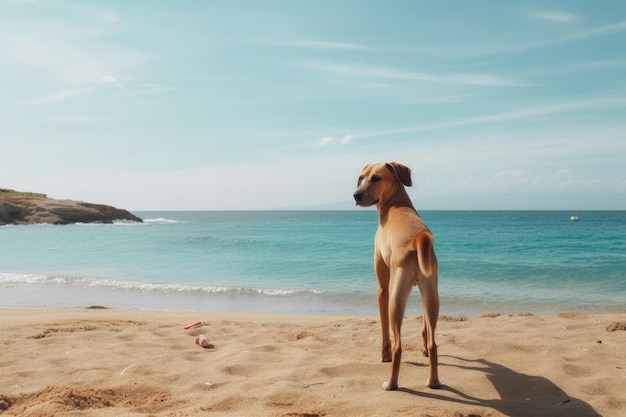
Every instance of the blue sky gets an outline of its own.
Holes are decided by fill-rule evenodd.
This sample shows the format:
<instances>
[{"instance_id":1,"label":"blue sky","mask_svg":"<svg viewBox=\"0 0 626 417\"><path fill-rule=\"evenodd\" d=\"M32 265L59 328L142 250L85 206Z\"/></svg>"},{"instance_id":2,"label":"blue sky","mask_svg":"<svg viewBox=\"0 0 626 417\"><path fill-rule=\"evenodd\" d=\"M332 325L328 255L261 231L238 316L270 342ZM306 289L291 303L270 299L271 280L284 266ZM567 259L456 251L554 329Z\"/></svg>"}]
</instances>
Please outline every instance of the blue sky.
<instances>
[{"instance_id":1,"label":"blue sky","mask_svg":"<svg viewBox=\"0 0 626 417\"><path fill-rule=\"evenodd\" d=\"M82 1L0 0L0 187L46 193L50 196L104 203L135 210L217 209L266 209L290 207L349 207L360 169L371 161L399 161L412 168L414 186L409 190L418 209L585 208L626 209L626 1L296 1Z\"/></svg>"}]
</instances>

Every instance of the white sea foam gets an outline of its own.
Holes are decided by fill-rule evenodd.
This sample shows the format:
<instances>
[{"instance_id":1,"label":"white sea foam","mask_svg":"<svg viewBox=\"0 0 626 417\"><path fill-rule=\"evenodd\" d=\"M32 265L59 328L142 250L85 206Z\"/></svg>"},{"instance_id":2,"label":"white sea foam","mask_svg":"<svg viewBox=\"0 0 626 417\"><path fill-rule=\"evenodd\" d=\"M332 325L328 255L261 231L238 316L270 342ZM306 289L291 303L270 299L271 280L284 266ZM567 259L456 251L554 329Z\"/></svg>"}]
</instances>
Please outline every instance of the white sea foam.
<instances>
[{"instance_id":1,"label":"white sea foam","mask_svg":"<svg viewBox=\"0 0 626 417\"><path fill-rule=\"evenodd\" d=\"M80 280L86 280L83 278L78 278L60 275L33 274L23 273L6 273L0 272L0 285L7 284L12 284L17 285L21 284L32 285L57 284L72 284Z\"/></svg>"},{"instance_id":2,"label":"white sea foam","mask_svg":"<svg viewBox=\"0 0 626 417\"><path fill-rule=\"evenodd\" d=\"M75 223L76 225L87 226L142 226L152 224L172 224L185 223L184 221L180 221L171 219L163 218L151 218L149 219L143 219L143 222L138 222L130 220L115 220L111 223L97 223L99 222L91 223Z\"/></svg>"},{"instance_id":3,"label":"white sea foam","mask_svg":"<svg viewBox=\"0 0 626 417\"><path fill-rule=\"evenodd\" d=\"M274 296L285 296L302 293L320 294L320 291L262 288L246 287L232 287L207 285L196 283L159 283L139 281L98 278L91 278L76 276L19 273L0 273L0 285L45 285L52 284L95 289L105 289L144 292L169 294L176 293L201 294L249 295Z\"/></svg>"},{"instance_id":4,"label":"white sea foam","mask_svg":"<svg viewBox=\"0 0 626 417\"><path fill-rule=\"evenodd\" d=\"M49 278L45 275L39 274L13 273L6 273L0 272L0 284L40 284L45 282Z\"/></svg>"},{"instance_id":5,"label":"white sea foam","mask_svg":"<svg viewBox=\"0 0 626 417\"><path fill-rule=\"evenodd\" d=\"M170 224L185 223L185 222L177 220L169 219L160 217L158 218L143 219L143 222L149 224Z\"/></svg>"},{"instance_id":6,"label":"white sea foam","mask_svg":"<svg viewBox=\"0 0 626 417\"><path fill-rule=\"evenodd\" d=\"M146 292L190 294L213 294L236 295L288 296L300 292L310 292L308 291L298 291L290 289L277 289L265 288L243 287L234 287L207 285L192 283L159 283L125 280L101 279L90 279L88 280L80 279L75 282L80 282L91 288L101 288L116 289Z\"/></svg>"},{"instance_id":7,"label":"white sea foam","mask_svg":"<svg viewBox=\"0 0 626 417\"><path fill-rule=\"evenodd\" d=\"M114 220L112 224L116 226L140 226L143 224L140 222L138 222L130 220Z\"/></svg>"},{"instance_id":8,"label":"white sea foam","mask_svg":"<svg viewBox=\"0 0 626 417\"><path fill-rule=\"evenodd\" d=\"M123 227L129 226L133 227L138 226L142 226L144 223L127 220L116 220L111 223L99 223L101 222L84 223L80 222L74 223L74 225L84 227L110 227L125 226Z\"/></svg>"}]
</instances>

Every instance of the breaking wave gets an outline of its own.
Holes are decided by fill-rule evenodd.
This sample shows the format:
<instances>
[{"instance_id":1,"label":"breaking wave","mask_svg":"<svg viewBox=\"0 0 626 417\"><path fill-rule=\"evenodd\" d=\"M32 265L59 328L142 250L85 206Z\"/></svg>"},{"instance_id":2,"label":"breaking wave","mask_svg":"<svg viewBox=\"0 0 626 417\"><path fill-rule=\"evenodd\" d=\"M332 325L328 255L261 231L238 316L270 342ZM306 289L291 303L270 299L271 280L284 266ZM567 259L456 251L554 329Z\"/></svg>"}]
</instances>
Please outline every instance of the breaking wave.
<instances>
[{"instance_id":1,"label":"breaking wave","mask_svg":"<svg viewBox=\"0 0 626 417\"><path fill-rule=\"evenodd\" d=\"M309 290L281 289L234 286L233 287L209 285L198 283L158 283L138 281L101 278L92 278L62 275L31 274L23 273L0 273L0 287L27 285L62 285L71 287L131 291L171 294L177 293L182 294L209 294L279 296L287 296L297 294L322 294L328 291L316 290Z\"/></svg>"},{"instance_id":2,"label":"breaking wave","mask_svg":"<svg viewBox=\"0 0 626 417\"><path fill-rule=\"evenodd\" d=\"M153 218L143 219L143 222L149 224L173 224L184 223L186 222L182 221L160 217L156 218Z\"/></svg>"}]
</instances>

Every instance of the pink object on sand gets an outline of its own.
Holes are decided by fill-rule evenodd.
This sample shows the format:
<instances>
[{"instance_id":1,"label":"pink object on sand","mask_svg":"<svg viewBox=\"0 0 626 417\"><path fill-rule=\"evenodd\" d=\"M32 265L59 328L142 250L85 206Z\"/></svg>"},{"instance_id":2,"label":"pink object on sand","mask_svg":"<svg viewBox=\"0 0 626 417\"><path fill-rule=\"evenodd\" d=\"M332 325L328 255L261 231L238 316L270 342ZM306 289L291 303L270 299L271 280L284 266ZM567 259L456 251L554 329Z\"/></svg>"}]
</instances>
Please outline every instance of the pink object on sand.
<instances>
[{"instance_id":1,"label":"pink object on sand","mask_svg":"<svg viewBox=\"0 0 626 417\"><path fill-rule=\"evenodd\" d=\"M205 336L201 334L202 335L199 335L195 342L198 345L205 348L210 347L209 341L207 340Z\"/></svg>"},{"instance_id":2,"label":"pink object on sand","mask_svg":"<svg viewBox=\"0 0 626 417\"><path fill-rule=\"evenodd\" d=\"M193 328L198 327L202 325L202 322L199 321L188 325L184 327L184 330L188 330Z\"/></svg>"}]
</instances>

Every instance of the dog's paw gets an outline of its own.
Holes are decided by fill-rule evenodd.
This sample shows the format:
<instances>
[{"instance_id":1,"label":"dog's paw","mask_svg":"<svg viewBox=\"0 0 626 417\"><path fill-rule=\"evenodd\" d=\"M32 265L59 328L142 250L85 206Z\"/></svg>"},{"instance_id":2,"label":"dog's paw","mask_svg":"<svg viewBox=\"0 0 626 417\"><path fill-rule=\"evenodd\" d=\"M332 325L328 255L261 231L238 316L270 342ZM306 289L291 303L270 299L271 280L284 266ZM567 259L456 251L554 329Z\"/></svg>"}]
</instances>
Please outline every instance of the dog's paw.
<instances>
[{"instance_id":1,"label":"dog's paw","mask_svg":"<svg viewBox=\"0 0 626 417\"><path fill-rule=\"evenodd\" d=\"M439 380L432 381L428 380L427 383L428 387L432 389L440 389L442 385L441 384L439 381Z\"/></svg>"},{"instance_id":2,"label":"dog's paw","mask_svg":"<svg viewBox=\"0 0 626 417\"><path fill-rule=\"evenodd\" d=\"M382 384L381 389L386 391L397 390L398 387L397 384L392 384L388 381L386 381Z\"/></svg>"}]
</instances>

